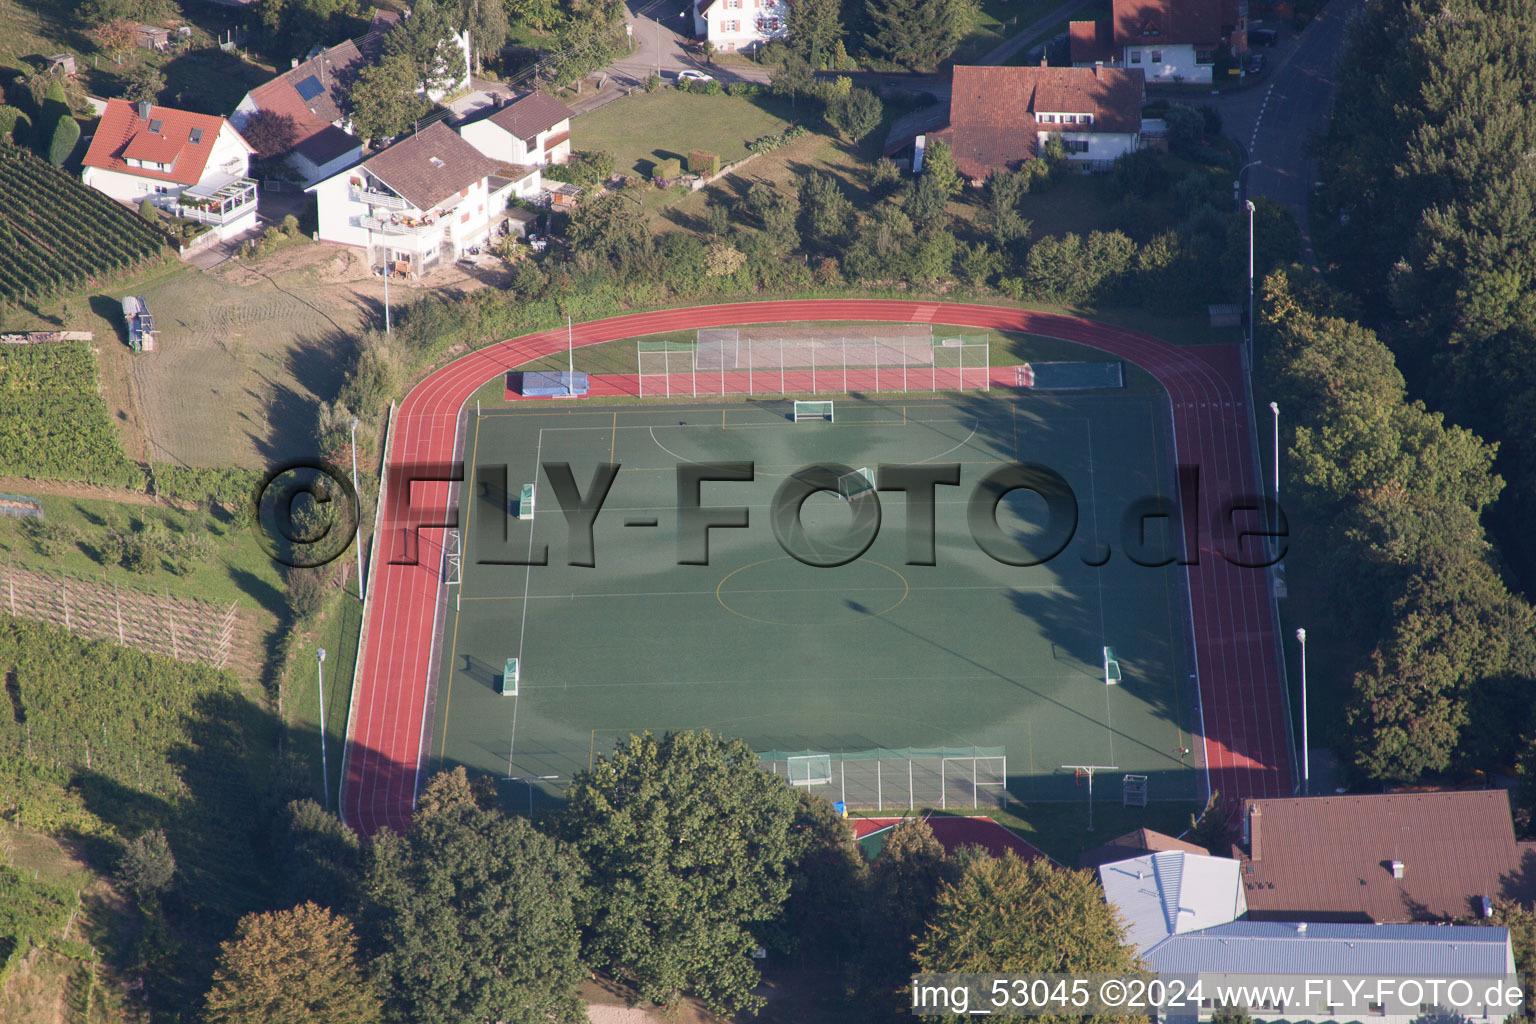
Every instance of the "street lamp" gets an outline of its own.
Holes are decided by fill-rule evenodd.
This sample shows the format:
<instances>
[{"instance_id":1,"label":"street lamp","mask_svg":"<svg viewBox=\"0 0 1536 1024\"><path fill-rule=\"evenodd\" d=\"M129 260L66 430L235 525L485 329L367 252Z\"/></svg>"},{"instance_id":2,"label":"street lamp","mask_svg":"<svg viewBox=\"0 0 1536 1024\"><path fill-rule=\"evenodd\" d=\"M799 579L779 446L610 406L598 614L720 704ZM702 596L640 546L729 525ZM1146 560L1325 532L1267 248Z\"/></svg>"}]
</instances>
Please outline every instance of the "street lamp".
<instances>
[{"instance_id":1,"label":"street lamp","mask_svg":"<svg viewBox=\"0 0 1536 1024\"><path fill-rule=\"evenodd\" d=\"M351 420L352 481L354 486L355 518L356 531L355 536L359 595L360 601L365 600L365 584L361 546L363 542L361 531L361 501L358 486L356 431L359 421L355 415Z\"/></svg>"},{"instance_id":2,"label":"street lamp","mask_svg":"<svg viewBox=\"0 0 1536 1024\"><path fill-rule=\"evenodd\" d=\"M1242 187L1243 177L1250 168L1263 165L1263 160L1254 160L1242 166L1237 173L1234 183L1234 202L1241 201L1245 196Z\"/></svg>"},{"instance_id":3,"label":"street lamp","mask_svg":"<svg viewBox=\"0 0 1536 1024\"><path fill-rule=\"evenodd\" d=\"M319 694L320 720L320 741L322 756L324 807L328 813L329 807L328 763L326 747L325 702L323 686L323 666L326 656L326 650L322 647L317 650L317 679Z\"/></svg>"},{"instance_id":4,"label":"street lamp","mask_svg":"<svg viewBox=\"0 0 1536 1024\"><path fill-rule=\"evenodd\" d=\"M1254 275L1254 219L1255 207L1252 201L1244 201L1248 215L1248 349L1249 372L1252 372L1254 355L1253 348L1254 330L1255 326L1254 319L1253 285Z\"/></svg>"},{"instance_id":5,"label":"street lamp","mask_svg":"<svg viewBox=\"0 0 1536 1024\"><path fill-rule=\"evenodd\" d=\"M1301 647L1301 699L1302 719L1303 795L1309 795L1309 763L1307 717L1306 651L1306 632L1304 628L1297 628L1296 637Z\"/></svg>"}]
</instances>

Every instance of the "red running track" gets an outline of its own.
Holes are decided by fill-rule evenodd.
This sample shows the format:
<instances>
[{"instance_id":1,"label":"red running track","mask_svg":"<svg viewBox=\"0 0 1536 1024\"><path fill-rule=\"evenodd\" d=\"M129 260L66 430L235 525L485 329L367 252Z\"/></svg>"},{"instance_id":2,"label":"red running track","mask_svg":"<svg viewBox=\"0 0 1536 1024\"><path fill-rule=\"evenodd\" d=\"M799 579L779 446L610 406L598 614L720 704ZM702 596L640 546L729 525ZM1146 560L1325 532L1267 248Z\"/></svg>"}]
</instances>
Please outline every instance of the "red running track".
<instances>
[{"instance_id":1,"label":"red running track","mask_svg":"<svg viewBox=\"0 0 1536 1024\"><path fill-rule=\"evenodd\" d=\"M1200 698L1203 753L1211 784L1231 806L1244 797L1289 795L1292 788L1285 693L1267 571L1237 567L1215 552L1236 552L1236 527L1221 521L1222 501L1260 487L1239 352L1235 346L1180 347L1123 328L1062 316L991 306L875 300L814 300L743 303L642 313L585 323L573 332L577 344L584 345L677 330L781 322L838 321L933 323L1030 333L1083 344L1134 363L1153 375L1168 392L1177 460L1199 468L1199 508L1198 563L1187 568ZM369 581L365 639L348 724L341 807L345 822L366 836L386 827L402 832L409 824L426 747L425 732L429 693L435 680L441 599L442 525L450 522L453 488L409 479L449 478L458 459L463 407L475 389L513 368L566 348L567 332L557 329L512 339L462 357L425 378L401 403L390 440L376 558ZM611 393L638 393L637 378L616 376L593 379ZM745 373L726 374L726 391L746 391ZM1012 385L1012 367L994 370L994 384ZM699 375L704 380L720 385L717 373ZM869 387L850 373L850 387Z\"/></svg>"}]
</instances>

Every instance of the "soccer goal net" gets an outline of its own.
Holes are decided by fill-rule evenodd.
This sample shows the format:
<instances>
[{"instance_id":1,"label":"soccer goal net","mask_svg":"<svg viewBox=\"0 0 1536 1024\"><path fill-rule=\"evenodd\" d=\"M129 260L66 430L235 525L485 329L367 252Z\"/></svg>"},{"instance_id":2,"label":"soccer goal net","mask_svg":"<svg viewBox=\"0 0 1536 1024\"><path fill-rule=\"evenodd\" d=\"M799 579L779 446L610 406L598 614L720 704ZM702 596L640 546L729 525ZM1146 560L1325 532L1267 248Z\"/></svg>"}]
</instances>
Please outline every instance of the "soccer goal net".
<instances>
[{"instance_id":1,"label":"soccer goal net","mask_svg":"<svg viewBox=\"0 0 1536 1024\"><path fill-rule=\"evenodd\" d=\"M851 501L865 494L875 490L874 476L872 471L867 468L860 468L838 478L837 485L838 494L844 501Z\"/></svg>"},{"instance_id":2,"label":"soccer goal net","mask_svg":"<svg viewBox=\"0 0 1536 1024\"><path fill-rule=\"evenodd\" d=\"M841 800L849 808L872 810L912 810L923 806L941 809L1005 807L1007 803L1007 758L1003 747L924 748L876 749L832 753L767 751L758 753L760 769L784 777L791 785L814 788L830 800Z\"/></svg>"},{"instance_id":3,"label":"soccer goal net","mask_svg":"<svg viewBox=\"0 0 1536 1024\"><path fill-rule=\"evenodd\" d=\"M798 422L804 420L823 420L829 422L835 422L834 402L830 401L802 401L796 400L794 404L793 413L793 421Z\"/></svg>"},{"instance_id":4,"label":"soccer goal net","mask_svg":"<svg viewBox=\"0 0 1536 1024\"><path fill-rule=\"evenodd\" d=\"M827 754L790 755L787 759L787 777L791 786L804 786L823 785L831 782L831 756Z\"/></svg>"}]
</instances>

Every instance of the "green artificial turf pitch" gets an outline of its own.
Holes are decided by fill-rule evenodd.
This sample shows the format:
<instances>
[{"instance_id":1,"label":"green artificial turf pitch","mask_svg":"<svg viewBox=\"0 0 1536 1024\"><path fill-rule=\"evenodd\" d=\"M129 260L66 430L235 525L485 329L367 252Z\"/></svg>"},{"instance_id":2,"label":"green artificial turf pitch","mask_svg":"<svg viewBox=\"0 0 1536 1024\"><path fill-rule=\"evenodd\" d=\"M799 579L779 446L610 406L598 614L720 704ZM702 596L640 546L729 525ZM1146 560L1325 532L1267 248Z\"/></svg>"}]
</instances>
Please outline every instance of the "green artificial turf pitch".
<instances>
[{"instance_id":1,"label":"green artificial turf pitch","mask_svg":"<svg viewBox=\"0 0 1536 1024\"><path fill-rule=\"evenodd\" d=\"M450 588L430 730L433 769L462 765L503 780L548 776L529 785L546 801L627 733L705 728L747 740L755 750L838 752L890 748L1004 748L1008 793L1016 800L1083 799L1082 781L1063 764L1116 766L1098 777L1095 798L1119 800L1121 772L1148 775L1152 800L1195 799L1203 791L1191 731L1199 726L1183 569L1132 564L1120 549L1121 516L1142 495L1174 493L1165 399L1159 394L1118 391L1076 395L970 393L939 401L837 400L835 422L791 420L791 401L634 408L509 404L468 417L466 483L462 490L463 582ZM785 477L814 462L875 469L879 464L960 463L961 486L936 489L936 566L908 565L905 496L883 492L878 538L862 557L836 569L805 566L783 551L769 523L769 505ZM1066 478L1080 514L1074 540L1052 561L1028 568L998 563L977 548L967 522L967 501L981 476L1010 461L1043 463ZM749 528L709 530L709 565L679 565L677 466L753 461L755 480L702 484L703 506L748 506ZM599 462L622 466L594 524L594 567L570 566L567 524L540 464L566 462L584 494ZM1045 502L1027 491L1015 491L999 504L1000 527L1026 545L1043 537ZM824 492L806 500L802 518L811 543L842 536L854 513L847 502ZM538 504L532 521L508 517L523 484L537 480ZM1116 647L1125 679L1112 687L1103 683L1102 647ZM514 656L521 666L517 696L501 693L503 665ZM887 810L905 801L903 779L883 776ZM512 808L533 799L524 782L502 783ZM521 559L546 544L548 566L490 564ZM1085 565L1102 542L1113 548L1103 567ZM654 516L655 528L624 525ZM837 799L837 782L818 789Z\"/></svg>"}]
</instances>

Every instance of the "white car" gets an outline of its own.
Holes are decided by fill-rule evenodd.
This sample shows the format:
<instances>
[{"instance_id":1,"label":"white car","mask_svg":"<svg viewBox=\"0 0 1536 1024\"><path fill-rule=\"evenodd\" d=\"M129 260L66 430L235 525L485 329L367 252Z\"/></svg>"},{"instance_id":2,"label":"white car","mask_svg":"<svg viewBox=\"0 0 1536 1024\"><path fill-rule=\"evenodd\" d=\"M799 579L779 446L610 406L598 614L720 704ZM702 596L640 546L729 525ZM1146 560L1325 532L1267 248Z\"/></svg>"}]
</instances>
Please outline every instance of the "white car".
<instances>
[{"instance_id":1,"label":"white car","mask_svg":"<svg viewBox=\"0 0 1536 1024\"><path fill-rule=\"evenodd\" d=\"M678 82L703 82L705 83L715 81L713 77L701 71L688 69L678 73L677 78Z\"/></svg>"}]
</instances>

